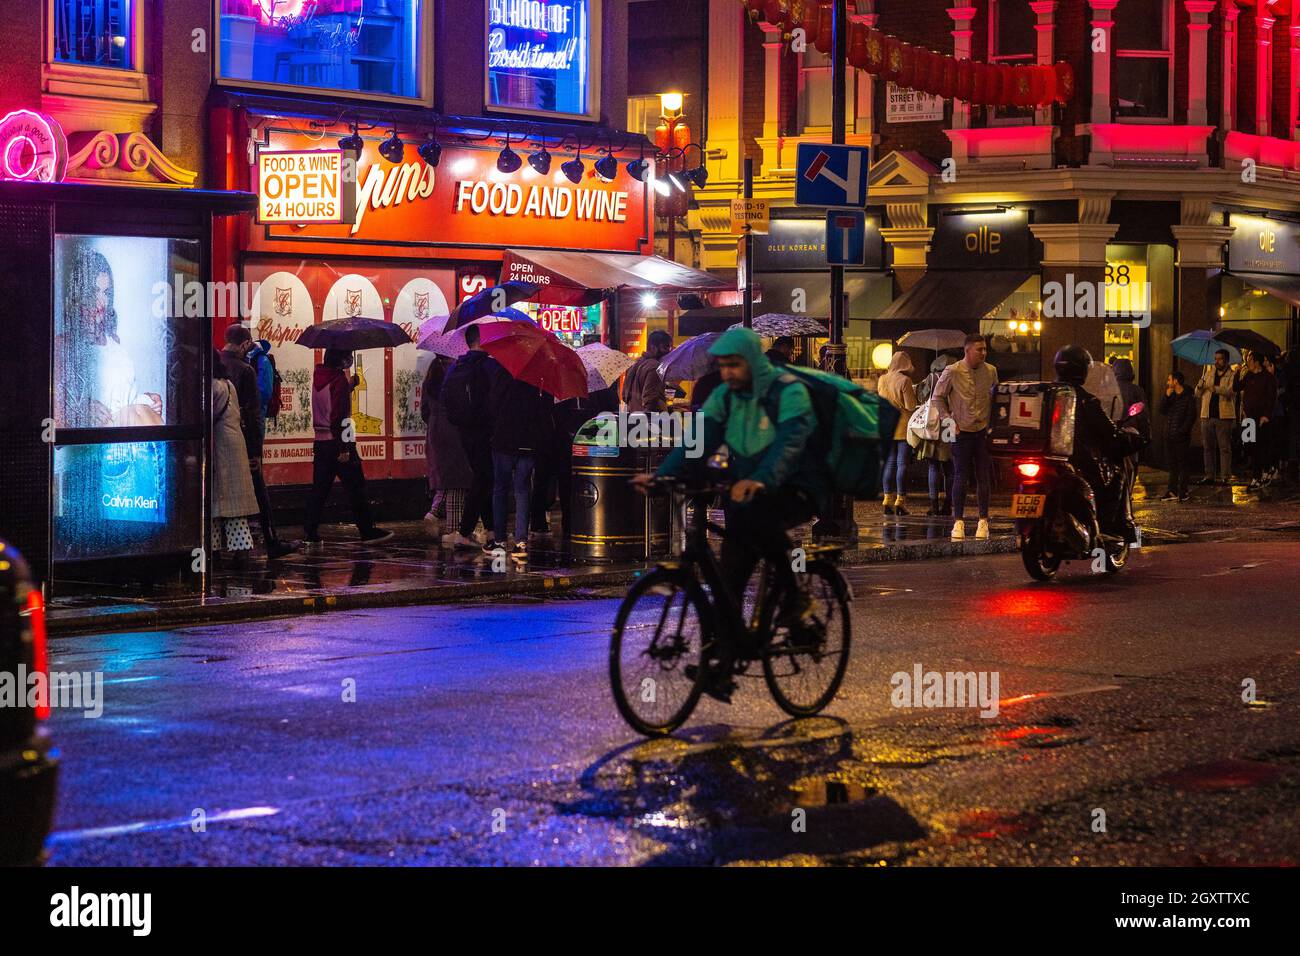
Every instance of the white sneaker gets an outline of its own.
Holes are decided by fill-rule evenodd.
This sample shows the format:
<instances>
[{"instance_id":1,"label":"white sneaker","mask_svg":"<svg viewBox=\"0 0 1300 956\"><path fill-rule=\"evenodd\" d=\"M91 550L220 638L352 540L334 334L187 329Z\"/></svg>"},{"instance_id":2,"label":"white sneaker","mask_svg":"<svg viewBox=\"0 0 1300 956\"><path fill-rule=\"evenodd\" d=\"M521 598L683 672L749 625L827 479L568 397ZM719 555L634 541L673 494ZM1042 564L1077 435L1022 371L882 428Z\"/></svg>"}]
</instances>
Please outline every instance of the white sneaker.
<instances>
[{"instance_id":1,"label":"white sneaker","mask_svg":"<svg viewBox=\"0 0 1300 956\"><path fill-rule=\"evenodd\" d=\"M446 534L442 535L441 542L444 547L453 547L470 548L477 547L478 543L461 535L457 530Z\"/></svg>"},{"instance_id":2,"label":"white sneaker","mask_svg":"<svg viewBox=\"0 0 1300 956\"><path fill-rule=\"evenodd\" d=\"M951 534L951 540L957 541L966 539L964 521L963 519L957 519L953 526Z\"/></svg>"},{"instance_id":3,"label":"white sneaker","mask_svg":"<svg viewBox=\"0 0 1300 956\"><path fill-rule=\"evenodd\" d=\"M987 519L979 519L975 534L975 539L989 539L989 528Z\"/></svg>"}]
</instances>

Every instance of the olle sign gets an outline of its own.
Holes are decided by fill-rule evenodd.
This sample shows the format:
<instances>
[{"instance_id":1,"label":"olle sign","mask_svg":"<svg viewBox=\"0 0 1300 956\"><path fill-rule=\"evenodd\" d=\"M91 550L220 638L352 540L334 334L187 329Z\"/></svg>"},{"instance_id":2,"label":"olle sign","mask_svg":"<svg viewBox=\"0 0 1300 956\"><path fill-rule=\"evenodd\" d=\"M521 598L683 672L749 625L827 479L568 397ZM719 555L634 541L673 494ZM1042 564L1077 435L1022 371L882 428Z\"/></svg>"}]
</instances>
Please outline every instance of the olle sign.
<instances>
[{"instance_id":1,"label":"olle sign","mask_svg":"<svg viewBox=\"0 0 1300 956\"><path fill-rule=\"evenodd\" d=\"M302 224L349 223L354 220L356 187L355 160L342 150L299 150L281 151L263 150L258 153L258 222L266 224Z\"/></svg>"}]
</instances>

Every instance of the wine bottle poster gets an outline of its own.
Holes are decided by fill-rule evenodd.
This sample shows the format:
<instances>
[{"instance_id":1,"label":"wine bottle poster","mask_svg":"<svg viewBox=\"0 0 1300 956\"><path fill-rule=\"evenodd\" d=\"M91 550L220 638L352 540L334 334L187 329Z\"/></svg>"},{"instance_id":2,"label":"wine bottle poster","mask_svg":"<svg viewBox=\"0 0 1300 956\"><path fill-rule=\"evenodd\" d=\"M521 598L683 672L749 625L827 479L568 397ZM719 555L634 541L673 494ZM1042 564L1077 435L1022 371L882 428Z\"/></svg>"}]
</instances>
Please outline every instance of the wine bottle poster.
<instances>
[{"instance_id":1,"label":"wine bottle poster","mask_svg":"<svg viewBox=\"0 0 1300 956\"><path fill-rule=\"evenodd\" d=\"M358 440L386 435L387 405L385 366L386 362L385 349L368 349L354 353L355 361L352 371L359 381L352 393L352 416ZM322 308L322 321L355 317L362 317L383 320L387 319L383 299L371 279L356 273L349 273L336 280L327 295Z\"/></svg>"}]
</instances>

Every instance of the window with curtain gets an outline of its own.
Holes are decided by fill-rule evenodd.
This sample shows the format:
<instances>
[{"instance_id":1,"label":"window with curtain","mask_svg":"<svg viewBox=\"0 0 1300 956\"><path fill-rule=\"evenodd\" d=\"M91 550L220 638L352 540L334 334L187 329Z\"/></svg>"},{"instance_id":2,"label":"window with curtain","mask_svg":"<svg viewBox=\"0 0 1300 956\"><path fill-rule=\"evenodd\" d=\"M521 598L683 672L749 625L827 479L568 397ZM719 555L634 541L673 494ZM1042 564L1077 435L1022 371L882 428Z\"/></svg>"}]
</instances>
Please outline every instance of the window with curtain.
<instances>
[{"instance_id":1,"label":"window with curtain","mask_svg":"<svg viewBox=\"0 0 1300 956\"><path fill-rule=\"evenodd\" d=\"M1170 117L1170 93L1172 81L1171 0L1125 0L1114 10L1115 24L1112 35L1115 59L1114 92L1116 99L1115 116L1163 119Z\"/></svg>"},{"instance_id":2,"label":"window with curtain","mask_svg":"<svg viewBox=\"0 0 1300 956\"><path fill-rule=\"evenodd\" d=\"M54 60L60 62L119 69L133 69L133 7L136 0L53 0Z\"/></svg>"}]
</instances>

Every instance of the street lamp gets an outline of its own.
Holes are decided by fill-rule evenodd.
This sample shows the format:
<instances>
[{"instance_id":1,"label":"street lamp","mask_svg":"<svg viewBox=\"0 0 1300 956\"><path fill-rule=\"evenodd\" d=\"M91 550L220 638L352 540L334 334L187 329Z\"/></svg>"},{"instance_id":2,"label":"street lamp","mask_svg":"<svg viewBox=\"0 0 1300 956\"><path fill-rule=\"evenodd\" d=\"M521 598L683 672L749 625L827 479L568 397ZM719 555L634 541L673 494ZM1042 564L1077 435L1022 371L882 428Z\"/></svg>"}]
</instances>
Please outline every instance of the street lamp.
<instances>
[{"instance_id":1,"label":"street lamp","mask_svg":"<svg viewBox=\"0 0 1300 956\"><path fill-rule=\"evenodd\" d=\"M683 117L684 94L673 91L660 94L661 122L654 132L657 151L665 157L663 175L656 169L654 187L664 201L660 205L668 221L668 258L676 262L676 217L686 210L689 193L686 189L684 147L691 142L691 133ZM675 337L675 312L670 308L667 318L668 334ZM675 192L669 188L669 183L676 188Z\"/></svg>"}]
</instances>

